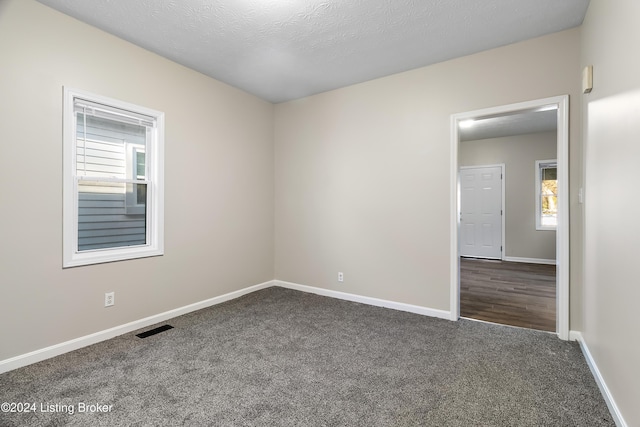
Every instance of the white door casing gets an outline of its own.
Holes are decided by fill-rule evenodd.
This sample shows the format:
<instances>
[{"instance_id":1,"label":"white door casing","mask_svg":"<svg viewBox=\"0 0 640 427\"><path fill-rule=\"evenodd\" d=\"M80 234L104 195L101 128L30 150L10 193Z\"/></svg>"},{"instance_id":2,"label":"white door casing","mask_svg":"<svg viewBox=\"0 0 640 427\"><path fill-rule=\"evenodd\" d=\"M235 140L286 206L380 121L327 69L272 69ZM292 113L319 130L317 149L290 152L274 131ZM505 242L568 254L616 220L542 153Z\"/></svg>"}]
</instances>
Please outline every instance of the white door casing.
<instances>
[{"instance_id":1,"label":"white door casing","mask_svg":"<svg viewBox=\"0 0 640 427\"><path fill-rule=\"evenodd\" d=\"M494 259L502 259L503 249L502 221L503 209L503 180L504 174L502 165L491 165L487 166L460 167L460 256Z\"/></svg>"},{"instance_id":2,"label":"white door casing","mask_svg":"<svg viewBox=\"0 0 640 427\"><path fill-rule=\"evenodd\" d=\"M451 163L450 167L451 175L450 179L451 189L451 216L450 231L452 244L450 248L450 320L458 320L460 307L459 268L459 218L457 214L459 210L459 167L458 160L459 138L458 126L461 121L472 119L508 114L513 112L546 109L551 106L557 109L557 151L558 181L558 223L556 231L556 332L559 338L565 340L569 340L569 188L568 184L569 154L569 95L562 95L553 97L482 109L463 113L453 114L450 121L451 128Z\"/></svg>"}]
</instances>

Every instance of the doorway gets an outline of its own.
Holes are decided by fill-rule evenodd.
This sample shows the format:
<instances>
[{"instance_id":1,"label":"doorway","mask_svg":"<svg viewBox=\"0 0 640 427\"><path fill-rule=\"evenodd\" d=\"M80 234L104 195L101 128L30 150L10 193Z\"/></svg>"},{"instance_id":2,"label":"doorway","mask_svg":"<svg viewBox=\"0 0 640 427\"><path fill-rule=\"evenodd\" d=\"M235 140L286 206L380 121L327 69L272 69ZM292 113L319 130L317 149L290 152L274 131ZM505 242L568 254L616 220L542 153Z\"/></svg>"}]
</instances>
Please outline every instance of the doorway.
<instances>
[{"instance_id":1,"label":"doorway","mask_svg":"<svg viewBox=\"0 0 640 427\"><path fill-rule=\"evenodd\" d=\"M451 157L452 161L451 192L451 210L454 214L451 219L451 238L453 242L451 252L451 318L458 319L460 315L460 258L462 243L462 222L460 217L462 184L460 173L459 154L461 125L489 118L497 118L518 115L528 112L552 111L556 118L557 152L557 200L558 204L556 237L555 242L556 250L555 283L556 303L555 330L559 337L566 340L569 338L569 262L568 209L568 96L559 96L463 113L451 115Z\"/></svg>"}]
</instances>

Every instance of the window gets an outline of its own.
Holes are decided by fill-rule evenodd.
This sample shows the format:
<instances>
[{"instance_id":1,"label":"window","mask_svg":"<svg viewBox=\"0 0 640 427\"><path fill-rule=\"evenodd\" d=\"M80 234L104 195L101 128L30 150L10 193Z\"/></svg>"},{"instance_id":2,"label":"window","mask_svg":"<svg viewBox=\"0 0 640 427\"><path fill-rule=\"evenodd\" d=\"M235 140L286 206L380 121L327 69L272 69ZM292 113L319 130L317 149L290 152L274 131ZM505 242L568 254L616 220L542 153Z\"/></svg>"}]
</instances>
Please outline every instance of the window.
<instances>
[{"instance_id":1,"label":"window","mask_svg":"<svg viewBox=\"0 0 640 427\"><path fill-rule=\"evenodd\" d=\"M68 267L159 255L163 255L163 197L164 113L81 91L65 88L63 154L63 267Z\"/></svg>"},{"instance_id":2,"label":"window","mask_svg":"<svg viewBox=\"0 0 640 427\"><path fill-rule=\"evenodd\" d=\"M536 230L555 230L557 226L558 199L557 188L557 160L536 161Z\"/></svg>"}]
</instances>

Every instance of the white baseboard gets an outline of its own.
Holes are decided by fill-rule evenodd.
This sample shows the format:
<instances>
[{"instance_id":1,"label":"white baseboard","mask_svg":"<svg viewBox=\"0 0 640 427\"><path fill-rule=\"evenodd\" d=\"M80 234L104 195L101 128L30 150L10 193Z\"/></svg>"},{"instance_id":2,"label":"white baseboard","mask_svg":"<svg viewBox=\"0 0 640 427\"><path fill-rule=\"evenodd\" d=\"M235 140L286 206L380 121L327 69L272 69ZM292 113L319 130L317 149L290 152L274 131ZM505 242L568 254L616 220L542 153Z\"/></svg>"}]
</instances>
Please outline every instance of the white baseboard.
<instances>
[{"instance_id":1,"label":"white baseboard","mask_svg":"<svg viewBox=\"0 0 640 427\"><path fill-rule=\"evenodd\" d=\"M451 313L448 311L436 309L396 302L337 291L314 287L283 281L275 280L274 284L281 287L324 296L375 306L388 308L422 315L450 320L458 320L451 318Z\"/></svg>"},{"instance_id":2,"label":"white baseboard","mask_svg":"<svg viewBox=\"0 0 640 427\"><path fill-rule=\"evenodd\" d=\"M11 358L0 361L0 374L12 370L69 352L81 348L185 314L225 302L262 289L276 286L329 297L428 316L449 320L453 320L450 311L435 309L419 306L314 287L283 281L273 280L175 309L102 331L74 339L38 350ZM580 331L569 331L569 340L578 341L587 363L617 426L623 427L627 426L587 346Z\"/></svg>"},{"instance_id":3,"label":"white baseboard","mask_svg":"<svg viewBox=\"0 0 640 427\"><path fill-rule=\"evenodd\" d=\"M545 259L533 258L517 257L505 256L504 258L503 256L503 261L513 262L526 263L539 264L556 265L556 260L554 259Z\"/></svg>"},{"instance_id":4,"label":"white baseboard","mask_svg":"<svg viewBox=\"0 0 640 427\"><path fill-rule=\"evenodd\" d=\"M188 313L222 303L265 288L276 286L369 305L387 308L449 320L453 320L449 311L442 310L374 298L282 281L273 280L175 309L102 331L71 340L18 356L0 361L0 374L12 370L69 352L87 346ZM580 331L569 331L569 340L578 341L587 363L615 422L618 427L628 427L607 386L582 336Z\"/></svg>"},{"instance_id":5,"label":"white baseboard","mask_svg":"<svg viewBox=\"0 0 640 427\"><path fill-rule=\"evenodd\" d=\"M589 350L587 345L580 332L572 331L570 332L574 335L580 346L587 363L606 403L617 427L627 427L628 425L625 421L618 407L615 402L613 397L604 380Z\"/></svg>"},{"instance_id":6,"label":"white baseboard","mask_svg":"<svg viewBox=\"0 0 640 427\"><path fill-rule=\"evenodd\" d=\"M572 330L570 330L569 333L569 341L577 341L581 339L582 337L581 332Z\"/></svg>"},{"instance_id":7,"label":"white baseboard","mask_svg":"<svg viewBox=\"0 0 640 427\"><path fill-rule=\"evenodd\" d=\"M57 344L41 349L0 361L0 374L100 342L188 313L222 303L268 287L277 286L330 297L382 307L450 320L456 320L451 318L450 312L363 296L317 288L288 282L273 280L185 306L105 330Z\"/></svg>"},{"instance_id":8,"label":"white baseboard","mask_svg":"<svg viewBox=\"0 0 640 427\"><path fill-rule=\"evenodd\" d=\"M139 329L188 313L215 305L231 300L255 291L270 287L274 285L274 281L269 281L263 283L185 306L105 330L61 343L28 353L0 361L0 373L6 372L50 358L112 338Z\"/></svg>"}]
</instances>

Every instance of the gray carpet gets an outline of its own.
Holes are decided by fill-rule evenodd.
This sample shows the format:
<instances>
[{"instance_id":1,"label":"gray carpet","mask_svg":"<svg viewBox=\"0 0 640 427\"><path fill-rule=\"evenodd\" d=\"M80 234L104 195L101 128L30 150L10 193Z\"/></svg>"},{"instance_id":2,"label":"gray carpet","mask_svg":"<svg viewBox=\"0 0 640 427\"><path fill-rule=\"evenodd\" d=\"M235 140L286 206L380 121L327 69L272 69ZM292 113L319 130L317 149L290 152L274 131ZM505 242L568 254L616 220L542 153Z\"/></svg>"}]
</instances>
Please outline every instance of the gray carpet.
<instances>
[{"instance_id":1,"label":"gray carpet","mask_svg":"<svg viewBox=\"0 0 640 427\"><path fill-rule=\"evenodd\" d=\"M610 426L614 424L577 344L560 341L552 334L462 320L454 322L333 299L280 288L270 288L209 308L170 320L175 328L142 340L129 334L0 375L0 402L36 402L36 413L0 413L1 426L105 425L336 426ZM109 413L79 413L82 404L112 405ZM42 413L40 404L52 411Z\"/></svg>"}]
</instances>

